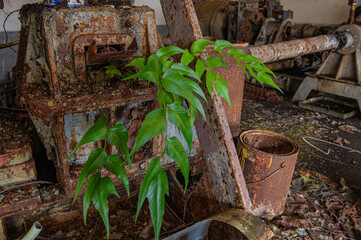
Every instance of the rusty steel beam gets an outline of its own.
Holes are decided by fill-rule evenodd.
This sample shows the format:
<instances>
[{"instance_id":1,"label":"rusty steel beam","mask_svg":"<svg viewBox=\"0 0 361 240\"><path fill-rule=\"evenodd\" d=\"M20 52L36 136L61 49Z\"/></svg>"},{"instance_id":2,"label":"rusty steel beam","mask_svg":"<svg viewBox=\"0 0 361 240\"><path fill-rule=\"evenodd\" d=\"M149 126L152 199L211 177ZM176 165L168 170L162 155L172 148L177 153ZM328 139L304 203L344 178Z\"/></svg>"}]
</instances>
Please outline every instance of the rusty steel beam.
<instances>
[{"instance_id":1,"label":"rusty steel beam","mask_svg":"<svg viewBox=\"0 0 361 240\"><path fill-rule=\"evenodd\" d=\"M229 127L225 110L223 107L221 98L217 95L212 99L206 90L208 104L203 102L203 105L206 110L207 121L201 117L197 119L195 124L201 148L202 148L207 168L202 178L201 182L207 183L207 186L201 186L208 195L211 199L203 200L201 207L211 209L207 214L226 208L230 206L237 207L243 206L246 211L251 211L251 203L248 192L234 144L232 139L232 135ZM194 41L203 38L193 4L191 0L160 0L172 43L177 46L185 48L189 48ZM243 87L241 93L238 88L236 93L229 94L243 94ZM241 105L238 109L232 108L233 112L241 109ZM207 208L204 204L204 201L208 201ZM204 54L202 57L204 59L208 56ZM200 218L207 216L196 216ZM238 81L243 81L239 78Z\"/></svg>"},{"instance_id":2,"label":"rusty steel beam","mask_svg":"<svg viewBox=\"0 0 361 240\"><path fill-rule=\"evenodd\" d=\"M276 61L293 58L304 55L329 50L336 49L340 46L340 41L338 40L336 35L323 35L314 37L296 40L271 44L261 46L257 46L249 47L250 54L260 59L264 63L276 62Z\"/></svg>"}]
</instances>

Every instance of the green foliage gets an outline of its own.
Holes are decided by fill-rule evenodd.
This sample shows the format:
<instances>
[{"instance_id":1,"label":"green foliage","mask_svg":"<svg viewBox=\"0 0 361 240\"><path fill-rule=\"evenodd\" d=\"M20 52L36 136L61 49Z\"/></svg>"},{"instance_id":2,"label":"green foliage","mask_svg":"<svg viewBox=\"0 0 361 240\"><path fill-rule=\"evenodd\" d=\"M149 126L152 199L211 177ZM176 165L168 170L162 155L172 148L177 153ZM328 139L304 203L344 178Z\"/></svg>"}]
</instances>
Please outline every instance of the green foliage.
<instances>
[{"instance_id":1,"label":"green foliage","mask_svg":"<svg viewBox=\"0 0 361 240\"><path fill-rule=\"evenodd\" d=\"M108 132L108 139L110 144L114 145L120 149L125 155L128 160L129 161L130 161L130 157L129 150L127 145L128 141L128 132L126 128L121 124L118 124L111 127Z\"/></svg>"},{"instance_id":2,"label":"green foliage","mask_svg":"<svg viewBox=\"0 0 361 240\"><path fill-rule=\"evenodd\" d=\"M167 124L164 109L160 108L153 111L149 113L148 114L143 122L141 127L136 138L136 140L134 146L130 155L133 155L136 151L137 150L147 142L160 134L161 134L165 132L167 128Z\"/></svg>"},{"instance_id":3,"label":"green foliage","mask_svg":"<svg viewBox=\"0 0 361 240\"><path fill-rule=\"evenodd\" d=\"M104 141L104 145L109 144L117 147L121 154L108 154L105 147L93 150L84 166L79 178L74 201L77 197L82 187L90 176L84 196L84 222L91 201L99 212L104 222L109 238L108 203L108 195L113 194L118 195L110 178L101 178L99 171L104 168L121 180L129 195L129 181L127 175L126 162L131 169L131 158L139 148L154 138L160 135L162 140L160 155L150 161L139 191L136 221L144 202L148 198L150 212L154 227L155 238L158 240L164 213L165 195L169 194L167 174L162 171L162 163L163 155L167 154L178 166L182 173L185 180L185 192L188 186L189 172L189 160L185 148L177 137L164 137L168 127L168 121L180 130L187 144L189 153L191 151L193 134L192 127L196 118L200 115L206 120L206 117L202 102L207 103L207 99L212 98L214 92L224 99L231 106L228 90L229 83L217 72L218 68L229 69L225 62L227 56L235 59L242 70L254 77L262 84L266 83L280 90L271 78L272 72L260 61L256 58L246 54L227 41L221 40L214 42L201 38L193 43L190 50L172 46L160 48L156 53L151 55L147 58L136 58L124 66L141 69L136 73L132 73L130 77L122 78L122 81L138 78L148 81L158 88L157 98L160 107L147 114L140 128L132 149L128 149L128 131L121 123L107 128L108 119L103 115L86 133L68 158L72 156L82 145L97 141ZM106 78L122 77L121 72L114 66L106 66ZM205 52L204 48L211 52L211 56L205 59L201 54ZM181 62L174 62L175 54ZM202 90L206 88L206 93Z\"/></svg>"},{"instance_id":4,"label":"green foliage","mask_svg":"<svg viewBox=\"0 0 361 240\"><path fill-rule=\"evenodd\" d=\"M114 77L114 76L118 76L121 77L122 75L120 71L121 70L118 70L115 66L111 65L109 66L107 66L105 67L106 71L105 70L106 75L106 79L110 79Z\"/></svg>"},{"instance_id":5,"label":"green foliage","mask_svg":"<svg viewBox=\"0 0 361 240\"><path fill-rule=\"evenodd\" d=\"M147 196L148 199L150 212L153 223L154 231L157 240L158 238L159 240L160 231L163 219L164 214L165 202L165 194L169 195L168 182L167 176L165 172L161 172L157 177L153 179L153 180L150 184L148 189Z\"/></svg>"},{"instance_id":6,"label":"green foliage","mask_svg":"<svg viewBox=\"0 0 361 240\"><path fill-rule=\"evenodd\" d=\"M109 234L110 230L109 231L108 203L108 199L107 199L110 194L115 194L118 198L119 196L113 184L112 180L108 177L102 178L100 173L96 173L89 179L88 186L85 192L83 203L84 222L86 225L86 218L87 212L91 202L93 202L94 207L100 214L102 218L106 228L107 232L107 238L109 238Z\"/></svg>"},{"instance_id":7,"label":"green foliage","mask_svg":"<svg viewBox=\"0 0 361 240\"><path fill-rule=\"evenodd\" d=\"M107 136L107 127L108 119L104 116L103 116L99 118L99 119L84 135L81 140L73 151L67 158L66 160L67 160L75 154L75 153L79 148L81 146L85 144L90 143L96 141L104 140Z\"/></svg>"},{"instance_id":8,"label":"green foliage","mask_svg":"<svg viewBox=\"0 0 361 240\"><path fill-rule=\"evenodd\" d=\"M127 175L125 166L125 162L121 160L121 159L118 155L114 154L110 154L105 160L105 168L110 172L114 174L117 178L121 180L126 189L128 196L130 196L129 185L129 181Z\"/></svg>"},{"instance_id":9,"label":"green foliage","mask_svg":"<svg viewBox=\"0 0 361 240\"><path fill-rule=\"evenodd\" d=\"M93 150L91 154L90 154L86 163L83 168L79 177L78 184L77 186L75 195L74 200L75 201L81 189L81 188L85 183L89 175L96 170L100 168L104 165L106 157L107 157L106 154L105 149L101 148L98 148Z\"/></svg>"},{"instance_id":10,"label":"green foliage","mask_svg":"<svg viewBox=\"0 0 361 240\"><path fill-rule=\"evenodd\" d=\"M166 151L167 155L175 161L178 165L184 177L185 181L185 188L184 192L185 194L187 188L189 175L189 161L186 153L181 143L178 139L177 137L173 137L166 139L166 141L167 145L166 146Z\"/></svg>"},{"instance_id":11,"label":"green foliage","mask_svg":"<svg viewBox=\"0 0 361 240\"><path fill-rule=\"evenodd\" d=\"M136 216L135 222L136 221L139 215L139 213L144 202L147 196L149 189L149 187L153 180L158 177L159 174L161 173L162 167L161 163L159 158L154 158L150 163L148 167L147 171L143 180L141 186L139 193L138 202L138 206Z\"/></svg>"},{"instance_id":12,"label":"green foliage","mask_svg":"<svg viewBox=\"0 0 361 240\"><path fill-rule=\"evenodd\" d=\"M168 120L173 124L179 129L180 129L188 145L189 149L189 151L191 151L192 139L193 135L191 123L190 124L188 113L186 109L183 106L176 103L175 103L168 105Z\"/></svg>"}]
</instances>

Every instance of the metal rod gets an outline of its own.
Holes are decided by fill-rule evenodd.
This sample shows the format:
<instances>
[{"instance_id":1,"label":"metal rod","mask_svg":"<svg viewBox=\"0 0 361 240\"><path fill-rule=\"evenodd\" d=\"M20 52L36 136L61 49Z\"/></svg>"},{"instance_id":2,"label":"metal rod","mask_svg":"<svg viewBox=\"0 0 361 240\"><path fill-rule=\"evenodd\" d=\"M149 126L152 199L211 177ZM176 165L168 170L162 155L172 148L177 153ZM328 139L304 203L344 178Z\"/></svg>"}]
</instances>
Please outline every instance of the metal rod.
<instances>
[{"instance_id":1,"label":"metal rod","mask_svg":"<svg viewBox=\"0 0 361 240\"><path fill-rule=\"evenodd\" d=\"M1 49L9 47L16 45L18 45L20 41L18 40L16 41L10 42L5 44L1 44L0 46L0 50Z\"/></svg>"},{"instance_id":2,"label":"metal rod","mask_svg":"<svg viewBox=\"0 0 361 240\"><path fill-rule=\"evenodd\" d=\"M268 63L286 59L295 58L295 57L313 53L320 52L333 49L337 49L340 43L336 35L323 35L320 36L302 39L283 42L271 44L260 46L255 46L249 47L249 50L252 55L260 59L264 63Z\"/></svg>"}]
</instances>

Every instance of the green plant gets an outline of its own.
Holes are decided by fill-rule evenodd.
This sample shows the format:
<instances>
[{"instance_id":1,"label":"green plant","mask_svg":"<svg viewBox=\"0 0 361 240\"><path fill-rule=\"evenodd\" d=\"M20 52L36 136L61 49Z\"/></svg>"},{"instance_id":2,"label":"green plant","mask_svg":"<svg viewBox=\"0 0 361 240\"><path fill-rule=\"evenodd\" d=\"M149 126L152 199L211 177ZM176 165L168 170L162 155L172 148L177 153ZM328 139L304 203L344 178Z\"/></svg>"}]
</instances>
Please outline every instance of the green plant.
<instances>
[{"instance_id":1,"label":"green plant","mask_svg":"<svg viewBox=\"0 0 361 240\"><path fill-rule=\"evenodd\" d=\"M277 88L269 74L273 74L264 64L254 57L246 54L227 41L219 40L214 43L204 38L193 43L190 50L171 46L161 48L147 59L143 58L137 58L125 66L141 69L140 71L128 77L122 78L123 81L135 78L143 79L157 86L158 92L157 98L160 108L154 110L146 115L135 141L134 147L130 151L127 146L128 138L128 131L121 123L108 128L108 119L104 115L88 130L72 153L69 158L83 145L95 141L105 141L104 145L109 144L116 146L124 155L124 159L117 155L108 155L105 147L93 150L83 168L79 178L74 201L90 175L84 197L83 211L85 224L88 209L91 201L99 212L104 222L109 238L108 203L108 196L112 194L118 196L112 181L109 177L101 177L99 170L104 168L120 179L124 185L129 195L129 184L125 164L131 165L131 157L142 145L161 134L162 141L160 155L150 161L140 189L136 219L146 198L148 198L150 212L154 228L155 238L159 239L160 231L164 213L165 195L169 195L167 174L162 170L162 160L164 152L179 166L185 180L185 191L187 187L189 175L189 160L185 149L177 137L166 138L164 134L167 130L167 120L178 128L186 141L190 152L192 141L192 127L199 112L205 119L205 113L199 97L207 101L204 92L200 86L202 77L205 73L205 87L213 97L213 89L231 105L227 87L228 83L220 74L216 74L212 69L220 67L228 69L224 61L228 54L237 61L240 68L246 70L262 84L266 83ZM106 66L106 78L123 77L121 72L114 66ZM210 56L204 62L200 56L208 45L213 45L213 51L220 54L217 56ZM174 55L181 56L179 64L171 60ZM195 64L195 71L188 65ZM245 63L246 69L241 65Z\"/></svg>"}]
</instances>

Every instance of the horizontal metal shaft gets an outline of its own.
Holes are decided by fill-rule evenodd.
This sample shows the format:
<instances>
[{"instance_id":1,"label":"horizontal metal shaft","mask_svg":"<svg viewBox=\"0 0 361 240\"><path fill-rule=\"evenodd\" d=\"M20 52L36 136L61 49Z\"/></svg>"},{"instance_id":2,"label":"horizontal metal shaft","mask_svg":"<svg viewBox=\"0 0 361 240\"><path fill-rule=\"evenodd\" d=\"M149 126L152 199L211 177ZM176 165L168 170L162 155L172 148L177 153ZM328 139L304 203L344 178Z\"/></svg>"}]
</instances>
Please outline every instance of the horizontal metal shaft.
<instances>
[{"instance_id":1,"label":"horizontal metal shaft","mask_svg":"<svg viewBox=\"0 0 361 240\"><path fill-rule=\"evenodd\" d=\"M260 59L264 63L268 63L286 59L293 58L304 55L328 50L335 49L339 46L340 42L335 35L322 35L320 36L295 40L277 43L260 46L253 46L249 47L250 54Z\"/></svg>"}]
</instances>

